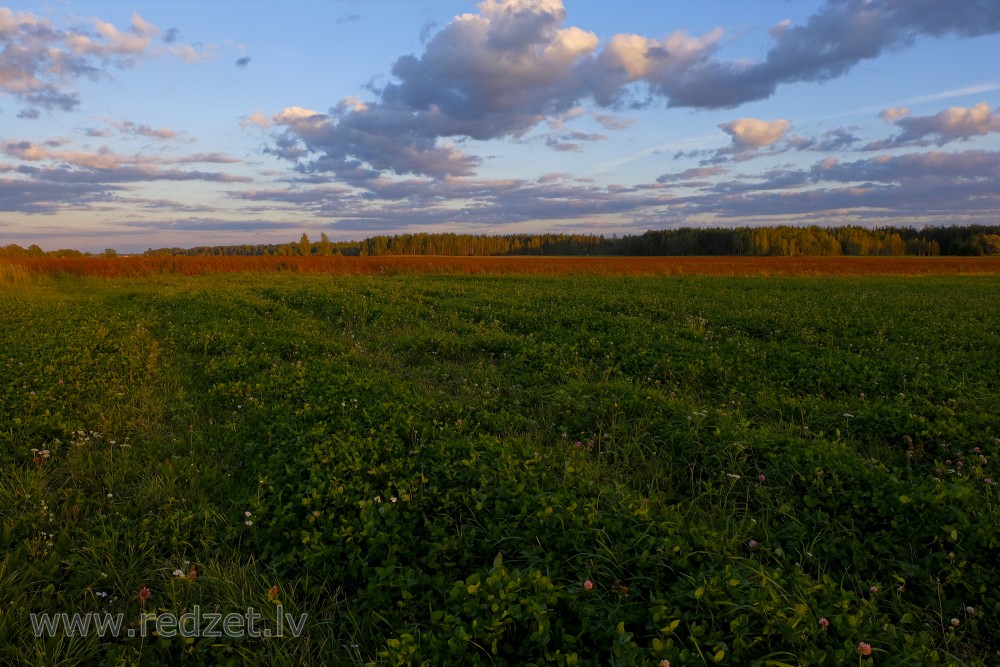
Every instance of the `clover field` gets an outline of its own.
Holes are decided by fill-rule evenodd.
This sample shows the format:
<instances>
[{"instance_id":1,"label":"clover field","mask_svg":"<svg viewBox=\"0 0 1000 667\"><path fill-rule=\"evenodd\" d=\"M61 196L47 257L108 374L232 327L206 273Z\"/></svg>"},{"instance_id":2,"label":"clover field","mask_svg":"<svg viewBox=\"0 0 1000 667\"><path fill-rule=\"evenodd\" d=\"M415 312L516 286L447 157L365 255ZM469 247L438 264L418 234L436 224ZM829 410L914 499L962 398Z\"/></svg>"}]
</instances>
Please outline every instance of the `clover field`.
<instances>
[{"instance_id":1,"label":"clover field","mask_svg":"<svg viewBox=\"0 0 1000 667\"><path fill-rule=\"evenodd\" d=\"M8 273L0 307L0 663L39 665L555 664L790 665L1000 665L1000 467L1000 276L847 277L527 276L233 274L109 279ZM181 613L202 610L308 614L300 637L34 636L28 613L121 613L132 629L142 613Z\"/></svg>"}]
</instances>

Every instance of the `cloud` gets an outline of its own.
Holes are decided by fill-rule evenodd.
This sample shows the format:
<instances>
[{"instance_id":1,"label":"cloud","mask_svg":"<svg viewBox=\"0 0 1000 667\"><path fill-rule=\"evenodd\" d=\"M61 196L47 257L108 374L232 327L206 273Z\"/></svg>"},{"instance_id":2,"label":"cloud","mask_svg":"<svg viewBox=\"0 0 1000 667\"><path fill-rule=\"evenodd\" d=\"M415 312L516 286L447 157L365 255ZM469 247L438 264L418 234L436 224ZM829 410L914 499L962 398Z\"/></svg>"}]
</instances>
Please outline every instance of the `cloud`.
<instances>
[{"instance_id":1,"label":"cloud","mask_svg":"<svg viewBox=\"0 0 1000 667\"><path fill-rule=\"evenodd\" d=\"M195 232L204 231L223 231L252 232L272 230L298 229L302 226L300 222L275 221L271 220L231 220L219 218L195 217L190 217L185 219L178 219L127 221L121 224L127 227L145 229Z\"/></svg>"},{"instance_id":2,"label":"cloud","mask_svg":"<svg viewBox=\"0 0 1000 667\"><path fill-rule=\"evenodd\" d=\"M60 28L47 19L27 11L15 12L7 8L0 8L0 95L9 95L29 106L51 110L71 111L80 105L79 95L70 89L78 79L96 80L109 75L108 70L132 68L142 59L158 55L161 51L154 46L154 39L161 31L137 13L133 14L129 27L123 30L106 21L93 18L88 27ZM173 52L192 48L178 45L167 50Z\"/></svg>"},{"instance_id":3,"label":"cloud","mask_svg":"<svg viewBox=\"0 0 1000 667\"><path fill-rule=\"evenodd\" d=\"M253 127L266 128L273 126L273 121L266 115L259 111L255 111L242 119L240 125L245 128Z\"/></svg>"},{"instance_id":4,"label":"cloud","mask_svg":"<svg viewBox=\"0 0 1000 667\"><path fill-rule=\"evenodd\" d=\"M929 138L939 146L956 140L966 140L974 136L980 136L1000 131L1000 107L992 111L987 103L983 102L969 108L955 106L930 116L901 116L894 123L904 131L893 140L894 144L900 145L918 142Z\"/></svg>"},{"instance_id":5,"label":"cloud","mask_svg":"<svg viewBox=\"0 0 1000 667\"><path fill-rule=\"evenodd\" d=\"M307 121L281 113L271 121L286 128L278 153L301 158L303 154L287 149L298 142L314 160L301 166L304 171L329 171L343 178L369 178L380 172L428 175L436 178L470 176L481 160L458 149L446 140L456 137L484 140L506 136L520 137L548 117L555 117L575 107L586 81L577 61L597 50L598 36L575 27L560 28L565 15L561 0L486 0L479 5L479 14L462 14L429 39L421 56L401 56L391 68L395 80L383 88L377 101L366 105L345 100L329 115L318 115Z\"/></svg>"},{"instance_id":6,"label":"cloud","mask_svg":"<svg viewBox=\"0 0 1000 667\"><path fill-rule=\"evenodd\" d=\"M871 219L887 224L899 219L907 224L973 222L1000 206L1000 189L993 174L1000 170L1000 151L969 150L961 153L931 152L893 156L883 155L846 163L829 157L808 168L775 168L757 176L745 175L726 181L707 184L697 193L675 199L672 210L684 220L709 217L721 222L737 220L743 225L759 219L766 222L813 223L836 218L839 224L862 223Z\"/></svg>"},{"instance_id":7,"label":"cloud","mask_svg":"<svg viewBox=\"0 0 1000 667\"><path fill-rule=\"evenodd\" d=\"M153 199L141 197L120 197L116 198L116 203L130 207L153 211L176 213L193 213L214 211L213 207L203 204L189 204L167 199Z\"/></svg>"},{"instance_id":8,"label":"cloud","mask_svg":"<svg viewBox=\"0 0 1000 667\"><path fill-rule=\"evenodd\" d=\"M230 163L238 160L215 153L204 153L166 158L121 155L103 147L96 151L73 150L65 147L65 139L40 143L21 141L0 142L0 152L21 162L18 166L0 170L11 174L10 178L0 179L0 210L37 214L73 209L85 210L93 207L96 202L116 202L119 193L126 189L126 184L159 181L194 181L232 184L252 182L251 178L222 172L177 168L181 165L188 166L205 163Z\"/></svg>"},{"instance_id":9,"label":"cloud","mask_svg":"<svg viewBox=\"0 0 1000 667\"><path fill-rule=\"evenodd\" d=\"M128 31L122 32L112 24L101 20L94 20L94 31L90 33L71 31L61 40L75 56L93 56L104 59L116 57L124 59L117 61L125 65L131 65L129 58L144 55L152 42L152 38L160 32L158 28L143 19L137 12L132 15L131 27Z\"/></svg>"},{"instance_id":10,"label":"cloud","mask_svg":"<svg viewBox=\"0 0 1000 667\"><path fill-rule=\"evenodd\" d=\"M817 138L795 137L789 137L788 144L793 150L807 150L821 152L832 152L853 150L859 139L850 128L836 128L826 132Z\"/></svg>"},{"instance_id":11,"label":"cloud","mask_svg":"<svg viewBox=\"0 0 1000 667\"><path fill-rule=\"evenodd\" d=\"M518 179L454 179L440 180L417 178L402 181L383 177L369 179L367 193L337 186L321 186L313 188L272 188L229 192L230 197L237 200L276 204L283 211L291 204L298 211L307 211L315 215L337 220L338 227L346 225L353 229L379 229L440 224L503 225L536 220L563 220L591 216L625 214L666 205L671 198L654 187L636 188L570 183L561 178L549 176L533 181Z\"/></svg>"},{"instance_id":12,"label":"cloud","mask_svg":"<svg viewBox=\"0 0 1000 667\"><path fill-rule=\"evenodd\" d=\"M703 167L691 168L678 173L669 173L661 175L657 179L657 183L667 183L697 179L703 179L721 175L728 173L730 169L719 166L712 166L710 167Z\"/></svg>"},{"instance_id":13,"label":"cloud","mask_svg":"<svg viewBox=\"0 0 1000 667\"><path fill-rule=\"evenodd\" d=\"M445 178L472 175L482 160L458 145L463 140L519 139L538 125L583 104L612 109L661 103L674 107L725 108L771 97L779 85L832 79L890 49L904 48L920 37L972 37L1000 32L1000 4L992 0L958 0L945 4L935 0L828 0L801 26L784 21L769 32L770 47L762 59L724 60L718 56L724 33L720 28L698 36L678 30L662 38L631 34L610 35L603 44L595 33L565 24L566 12L562 0L481 0L475 13L461 14L426 40L422 53L398 58L391 68L391 81L375 91L376 99L363 105L342 103L306 123L298 119L266 117L278 130L270 153L295 161L301 173L326 173L355 182L387 172ZM778 124L757 127L732 125L728 128L741 151L771 146L785 133ZM551 142L554 149L573 149L564 142ZM262 118L252 117L244 122L262 127Z\"/></svg>"},{"instance_id":14,"label":"cloud","mask_svg":"<svg viewBox=\"0 0 1000 667\"><path fill-rule=\"evenodd\" d=\"M901 118L907 117L910 113L909 109L905 107L897 108L890 107L880 112L879 117L883 120L889 123L895 122Z\"/></svg>"},{"instance_id":15,"label":"cloud","mask_svg":"<svg viewBox=\"0 0 1000 667\"><path fill-rule=\"evenodd\" d=\"M578 152L583 150L582 144L592 142L603 141L607 139L605 135L594 133L587 133L575 131L559 136L552 136L547 139L546 144L555 150L563 152Z\"/></svg>"},{"instance_id":16,"label":"cloud","mask_svg":"<svg viewBox=\"0 0 1000 667\"><path fill-rule=\"evenodd\" d=\"M348 23L357 22L361 20L361 15L356 13L352 14L345 14L340 16L336 19L336 23L341 24Z\"/></svg>"},{"instance_id":17,"label":"cloud","mask_svg":"<svg viewBox=\"0 0 1000 667\"><path fill-rule=\"evenodd\" d=\"M20 111L17 115L18 118L34 120L40 118L41 112L37 109L32 108L28 108Z\"/></svg>"},{"instance_id":18,"label":"cloud","mask_svg":"<svg viewBox=\"0 0 1000 667\"><path fill-rule=\"evenodd\" d=\"M109 200L112 191L120 188L104 184L88 183L65 183L19 178L0 178L0 211L14 212L28 214L50 214L66 210L85 210L90 208L94 202Z\"/></svg>"},{"instance_id":19,"label":"cloud","mask_svg":"<svg viewBox=\"0 0 1000 667\"><path fill-rule=\"evenodd\" d=\"M593 115L594 119L603 127L608 130L623 130L628 128L635 124L635 119L629 119L621 118L617 116L609 114L600 114L598 113Z\"/></svg>"},{"instance_id":20,"label":"cloud","mask_svg":"<svg viewBox=\"0 0 1000 667\"><path fill-rule=\"evenodd\" d=\"M120 132L125 135L139 136L164 140L170 140L178 138L179 134L175 131L167 128L154 128L146 124L137 124L130 120L120 121L102 117L98 118L115 128ZM108 136L104 134L92 133L88 129L87 136Z\"/></svg>"},{"instance_id":21,"label":"cloud","mask_svg":"<svg viewBox=\"0 0 1000 667\"><path fill-rule=\"evenodd\" d=\"M251 61L251 57L245 56L236 60L235 63L236 67L240 68L244 68L248 66Z\"/></svg>"},{"instance_id":22,"label":"cloud","mask_svg":"<svg viewBox=\"0 0 1000 667\"><path fill-rule=\"evenodd\" d=\"M1000 151L969 150L957 153L937 151L890 156L884 155L852 162L826 162L813 169L816 179L850 182L870 182L923 184L937 180L943 183L948 183L977 181L986 183L1000 196L1000 187L995 180L995 174L1000 172Z\"/></svg>"},{"instance_id":23,"label":"cloud","mask_svg":"<svg viewBox=\"0 0 1000 667\"><path fill-rule=\"evenodd\" d=\"M751 118L742 118L717 126L731 136L733 145L737 150L756 149L773 145L784 137L791 124L788 120L781 119L773 121L767 121Z\"/></svg>"},{"instance_id":24,"label":"cloud","mask_svg":"<svg viewBox=\"0 0 1000 667\"><path fill-rule=\"evenodd\" d=\"M903 2L896 0L828 0L802 25L796 26L787 21L781 22L770 31L773 44L762 60L719 60L716 53L722 34L718 29L697 38L678 31L663 41L637 35L615 35L599 57L600 70L598 79L605 91L597 100L606 102L620 96L626 83L645 83L655 96L664 98L671 107L726 108L770 97L779 85L829 80L843 75L860 62L878 57L887 50L906 47L919 36L968 38L1000 32L1000 6L992 0L963 0L946 4L930 0Z\"/></svg>"},{"instance_id":25,"label":"cloud","mask_svg":"<svg viewBox=\"0 0 1000 667\"><path fill-rule=\"evenodd\" d=\"M435 21L431 20L424 23L419 33L419 40L423 45L428 41L439 24Z\"/></svg>"}]
</instances>

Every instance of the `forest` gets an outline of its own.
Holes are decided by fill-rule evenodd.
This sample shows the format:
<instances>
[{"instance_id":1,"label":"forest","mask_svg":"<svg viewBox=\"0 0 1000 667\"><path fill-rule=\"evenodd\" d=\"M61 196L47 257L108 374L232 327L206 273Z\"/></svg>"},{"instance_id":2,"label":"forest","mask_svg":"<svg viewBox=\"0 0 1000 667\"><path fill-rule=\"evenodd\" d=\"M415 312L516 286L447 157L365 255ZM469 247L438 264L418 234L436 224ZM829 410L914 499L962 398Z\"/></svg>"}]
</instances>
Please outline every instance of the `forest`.
<instances>
[{"instance_id":1,"label":"forest","mask_svg":"<svg viewBox=\"0 0 1000 667\"><path fill-rule=\"evenodd\" d=\"M614 256L979 256L1000 254L1000 226L969 225L961 226L868 228L856 226L824 227L817 226L803 227L782 226L725 228L688 228L647 231L640 235L607 236L601 235L545 233L535 234L482 235L445 233L423 233L373 236L359 241L331 241L324 232L318 241L312 241L304 232L298 242L266 244L147 249L143 254L152 257L188 256L341 256L433 255L444 256L584 256L589 255ZM0 248L0 257L83 257L91 254L69 249L46 251L34 244L27 248L12 244ZM116 256L116 250L108 249L101 255Z\"/></svg>"}]
</instances>

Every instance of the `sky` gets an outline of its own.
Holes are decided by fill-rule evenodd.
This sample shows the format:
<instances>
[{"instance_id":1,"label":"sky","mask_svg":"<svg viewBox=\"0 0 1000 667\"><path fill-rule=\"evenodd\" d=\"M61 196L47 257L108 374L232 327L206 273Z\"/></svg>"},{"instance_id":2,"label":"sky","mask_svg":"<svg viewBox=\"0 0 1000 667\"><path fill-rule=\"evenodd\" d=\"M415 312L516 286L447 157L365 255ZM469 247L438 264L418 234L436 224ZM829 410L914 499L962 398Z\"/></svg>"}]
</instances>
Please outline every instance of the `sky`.
<instances>
[{"instance_id":1,"label":"sky","mask_svg":"<svg viewBox=\"0 0 1000 667\"><path fill-rule=\"evenodd\" d=\"M439 232L490 234L544 232L618 235L688 226L1000 224L1000 2L993 0L716 0L705 2L562 0L341 0L121 2L59 1L0 5L0 243L96 251L296 241L302 233L344 241L380 234Z\"/></svg>"}]
</instances>

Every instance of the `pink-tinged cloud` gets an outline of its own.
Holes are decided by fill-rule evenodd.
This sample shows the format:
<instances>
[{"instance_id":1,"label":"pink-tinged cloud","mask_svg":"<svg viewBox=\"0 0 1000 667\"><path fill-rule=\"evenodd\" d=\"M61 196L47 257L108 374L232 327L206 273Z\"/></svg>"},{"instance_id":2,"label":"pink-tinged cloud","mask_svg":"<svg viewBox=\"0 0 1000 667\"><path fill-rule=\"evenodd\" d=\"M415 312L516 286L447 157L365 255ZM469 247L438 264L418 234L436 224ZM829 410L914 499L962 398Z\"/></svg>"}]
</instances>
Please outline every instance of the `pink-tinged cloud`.
<instances>
[{"instance_id":1,"label":"pink-tinged cloud","mask_svg":"<svg viewBox=\"0 0 1000 667\"><path fill-rule=\"evenodd\" d=\"M1000 107L992 111L987 103L981 102L972 107L963 107L955 106L929 116L912 116L905 110L888 110L881 115L902 130L897 136L869 143L863 150L877 151L908 146L927 146L933 144L940 146L956 141L964 141L976 136L982 136L995 132L1000 132Z\"/></svg>"},{"instance_id":2,"label":"pink-tinged cloud","mask_svg":"<svg viewBox=\"0 0 1000 667\"><path fill-rule=\"evenodd\" d=\"M154 128L146 124L137 124L130 120L120 121L108 118L99 117L99 119L115 128L124 135L138 136L166 140L171 140L180 137L179 133L168 128ZM90 133L90 136L106 136L96 133Z\"/></svg>"},{"instance_id":3,"label":"pink-tinged cloud","mask_svg":"<svg viewBox=\"0 0 1000 667\"><path fill-rule=\"evenodd\" d=\"M785 136L791 124L788 120L781 119L770 121L751 118L743 118L722 124L718 127L730 135L734 146L739 150L763 148L775 144Z\"/></svg>"},{"instance_id":4,"label":"pink-tinged cloud","mask_svg":"<svg viewBox=\"0 0 1000 667\"><path fill-rule=\"evenodd\" d=\"M11 178L0 179L0 210L27 213L52 213L69 209L88 209L98 202L114 202L126 188L124 184L158 181L195 181L221 183L245 183L253 181L248 177L220 172L191 169L192 165L204 163L231 163L239 160L215 153L197 153L192 155L162 158L136 155L120 155L105 147L95 151L83 151L64 148L66 141L57 140L42 143L26 142L0 142L0 152L22 163L9 171ZM174 165L184 165L190 168L180 169Z\"/></svg>"},{"instance_id":5,"label":"pink-tinged cloud","mask_svg":"<svg viewBox=\"0 0 1000 667\"><path fill-rule=\"evenodd\" d=\"M893 123L909 115L910 113L909 109L905 107L899 108L894 108L890 107L882 111L879 115L881 119L889 123Z\"/></svg>"},{"instance_id":6,"label":"pink-tinged cloud","mask_svg":"<svg viewBox=\"0 0 1000 667\"><path fill-rule=\"evenodd\" d=\"M930 138L939 145L950 142L1000 131L1000 108L992 110L987 103L982 102L970 108L955 106L930 116L909 116L898 119L895 123L904 130L897 140L901 143Z\"/></svg>"}]
</instances>

